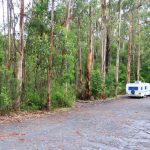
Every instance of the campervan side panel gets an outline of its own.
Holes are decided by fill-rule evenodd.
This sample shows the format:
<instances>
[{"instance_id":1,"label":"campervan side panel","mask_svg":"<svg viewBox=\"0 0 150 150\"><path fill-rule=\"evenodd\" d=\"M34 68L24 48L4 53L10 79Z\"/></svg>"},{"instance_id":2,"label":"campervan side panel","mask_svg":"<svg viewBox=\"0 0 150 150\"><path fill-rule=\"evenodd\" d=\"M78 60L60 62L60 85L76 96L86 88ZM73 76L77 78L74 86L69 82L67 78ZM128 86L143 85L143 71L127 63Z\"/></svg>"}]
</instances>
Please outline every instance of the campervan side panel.
<instances>
[{"instance_id":1,"label":"campervan side panel","mask_svg":"<svg viewBox=\"0 0 150 150\"><path fill-rule=\"evenodd\" d=\"M146 95L145 86L145 85L141 83L142 84L136 83L128 83L126 86L126 94L130 97L144 97Z\"/></svg>"}]
</instances>

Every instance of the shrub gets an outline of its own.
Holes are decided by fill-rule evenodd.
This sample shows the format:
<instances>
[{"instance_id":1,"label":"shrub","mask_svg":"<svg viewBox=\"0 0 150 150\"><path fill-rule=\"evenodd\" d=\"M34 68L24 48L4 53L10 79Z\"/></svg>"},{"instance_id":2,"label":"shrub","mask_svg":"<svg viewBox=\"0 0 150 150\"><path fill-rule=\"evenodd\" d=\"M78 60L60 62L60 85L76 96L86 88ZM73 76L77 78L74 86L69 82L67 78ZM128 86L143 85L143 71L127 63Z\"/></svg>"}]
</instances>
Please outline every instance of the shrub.
<instances>
[{"instance_id":1,"label":"shrub","mask_svg":"<svg viewBox=\"0 0 150 150\"><path fill-rule=\"evenodd\" d=\"M22 109L29 110L38 110L42 109L43 105L44 107L45 101L44 102L43 98L41 98L39 93L36 91L29 91L25 94L27 94L26 97L25 101L22 105Z\"/></svg>"},{"instance_id":2,"label":"shrub","mask_svg":"<svg viewBox=\"0 0 150 150\"><path fill-rule=\"evenodd\" d=\"M1 91L0 98L0 111L7 110L8 110L8 109L10 106L11 102L9 97L7 91L6 87L3 87Z\"/></svg>"},{"instance_id":3,"label":"shrub","mask_svg":"<svg viewBox=\"0 0 150 150\"><path fill-rule=\"evenodd\" d=\"M93 97L98 98L101 96L102 87L101 86L101 78L100 71L98 70L93 70L91 73L91 84L90 88L91 96L95 96Z\"/></svg>"},{"instance_id":4,"label":"shrub","mask_svg":"<svg viewBox=\"0 0 150 150\"><path fill-rule=\"evenodd\" d=\"M111 66L111 69L110 67L106 77L106 97L111 97L115 96L115 67Z\"/></svg>"},{"instance_id":5,"label":"shrub","mask_svg":"<svg viewBox=\"0 0 150 150\"><path fill-rule=\"evenodd\" d=\"M70 107L74 104L75 100L75 96L74 92L75 93L72 87L70 86L69 85L67 93L65 93L65 87L63 86L56 85L53 87L52 94L52 108L65 107Z\"/></svg>"}]
</instances>

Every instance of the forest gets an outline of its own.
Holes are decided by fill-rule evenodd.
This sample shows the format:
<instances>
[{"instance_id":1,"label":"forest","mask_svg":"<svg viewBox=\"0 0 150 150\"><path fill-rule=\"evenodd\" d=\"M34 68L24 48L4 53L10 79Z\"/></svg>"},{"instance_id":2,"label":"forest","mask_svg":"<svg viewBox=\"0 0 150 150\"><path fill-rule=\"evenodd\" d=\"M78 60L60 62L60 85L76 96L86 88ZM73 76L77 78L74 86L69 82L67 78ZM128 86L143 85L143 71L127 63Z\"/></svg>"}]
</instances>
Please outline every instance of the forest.
<instances>
[{"instance_id":1,"label":"forest","mask_svg":"<svg viewBox=\"0 0 150 150\"><path fill-rule=\"evenodd\" d=\"M0 112L9 111L28 110L50 110L56 108L73 106L78 99L83 100L98 100L125 94L125 88L126 84L138 80L150 83L150 4L149 0L22 0L18 1L14 0L0 0L1 19L0 32Z\"/></svg>"}]
</instances>

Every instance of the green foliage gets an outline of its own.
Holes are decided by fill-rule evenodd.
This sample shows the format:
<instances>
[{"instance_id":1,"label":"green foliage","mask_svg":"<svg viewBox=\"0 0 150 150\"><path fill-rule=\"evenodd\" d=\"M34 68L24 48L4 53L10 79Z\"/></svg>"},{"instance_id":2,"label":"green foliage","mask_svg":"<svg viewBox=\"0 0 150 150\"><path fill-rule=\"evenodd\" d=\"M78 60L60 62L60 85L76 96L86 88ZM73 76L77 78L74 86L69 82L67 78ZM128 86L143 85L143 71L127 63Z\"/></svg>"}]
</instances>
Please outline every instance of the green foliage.
<instances>
[{"instance_id":1,"label":"green foliage","mask_svg":"<svg viewBox=\"0 0 150 150\"><path fill-rule=\"evenodd\" d=\"M91 74L91 86L90 87L91 95L95 97L96 98L100 98L102 90L101 83L102 82L101 75L99 70L93 70Z\"/></svg>"},{"instance_id":2,"label":"green foliage","mask_svg":"<svg viewBox=\"0 0 150 150\"><path fill-rule=\"evenodd\" d=\"M26 93L26 99L24 103L23 101L22 108L24 110L41 110L44 106L45 104L45 100L42 98L41 97L39 93L36 91L31 91L33 90L29 91Z\"/></svg>"},{"instance_id":3,"label":"green foliage","mask_svg":"<svg viewBox=\"0 0 150 150\"><path fill-rule=\"evenodd\" d=\"M65 87L66 85L61 86L56 84L55 84L53 88L52 95L52 106L53 108L64 107L70 107L74 104L75 100L75 90L74 92L73 87L70 86L68 87L67 88L68 91L66 93L65 88L67 87Z\"/></svg>"},{"instance_id":4,"label":"green foliage","mask_svg":"<svg viewBox=\"0 0 150 150\"><path fill-rule=\"evenodd\" d=\"M115 96L115 66L110 66L109 70L106 77L106 97L111 97Z\"/></svg>"},{"instance_id":5,"label":"green foliage","mask_svg":"<svg viewBox=\"0 0 150 150\"><path fill-rule=\"evenodd\" d=\"M4 87L1 89L0 100L0 111L4 110L8 110L10 107L10 102L11 104L10 98L8 94L7 89L8 88Z\"/></svg>"},{"instance_id":6,"label":"green foliage","mask_svg":"<svg viewBox=\"0 0 150 150\"><path fill-rule=\"evenodd\" d=\"M104 90L102 87L102 76L100 72L101 60L101 51L102 29L103 29L101 20L102 10L100 1L94 0L87 2L79 0L74 1L71 10L69 29L65 29L65 23L67 7L66 1L62 1L56 2L54 13L54 47L52 51L50 48L51 8L48 0L41 1L37 0L34 3L32 10L25 12L26 18L25 29L24 33L26 34L23 65L23 90L21 94L22 95L21 108L27 110L37 110L45 108L47 97L47 76L50 52L53 58L52 71L52 108L63 107L69 107L73 105L75 101L75 97L80 93L84 98L86 77L87 57L89 42L89 6L92 6L92 17L93 39L92 45L94 53L93 60L93 66L90 78L91 83L90 88L90 94L96 99L102 98ZM131 63L131 81L136 80L137 62L137 50L140 43L141 51L141 60L140 79L141 81L150 82L150 60L149 23L147 22L149 14L147 4L141 1L142 7L140 7L141 37L139 41L138 32L138 16L137 9L138 1L130 0L122 0L122 12L121 29L121 43L119 73L119 85L118 94L124 94L125 90L127 69L128 49L129 19L129 15L128 11L131 12L133 20L132 21L133 25L132 44ZM17 61L18 57L19 41L17 36L15 43L15 50L11 49L10 67L7 66L8 58L8 37L0 33L0 110L4 110L11 109L18 95L17 89L16 88L18 83L16 78L15 71L17 72ZM118 23L117 19L118 7L118 1L111 1L107 5L108 15L110 10L110 16L107 16L108 20L107 23L107 27L110 27L110 54L108 70L105 83L106 97L112 97L115 93L115 76L116 54L118 43ZM80 74L79 70L79 46L81 49L82 77L82 85L79 84L79 78ZM80 42L78 41L79 31L80 33ZM10 43L13 47L13 38ZM78 19L80 19L80 31L79 28L79 24Z\"/></svg>"}]
</instances>

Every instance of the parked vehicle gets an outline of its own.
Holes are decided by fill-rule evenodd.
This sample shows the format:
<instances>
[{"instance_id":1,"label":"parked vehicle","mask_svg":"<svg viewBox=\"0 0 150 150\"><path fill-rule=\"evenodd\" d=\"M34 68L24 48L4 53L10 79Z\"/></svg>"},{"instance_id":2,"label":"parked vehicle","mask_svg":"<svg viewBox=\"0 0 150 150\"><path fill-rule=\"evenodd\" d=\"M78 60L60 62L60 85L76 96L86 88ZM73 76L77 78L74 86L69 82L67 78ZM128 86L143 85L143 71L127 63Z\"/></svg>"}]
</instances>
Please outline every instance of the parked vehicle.
<instances>
[{"instance_id":1,"label":"parked vehicle","mask_svg":"<svg viewBox=\"0 0 150 150\"><path fill-rule=\"evenodd\" d=\"M150 95L150 84L148 83L144 83L140 81L136 81L135 83L130 83L126 84L126 92L127 96L132 97L145 97L149 95Z\"/></svg>"}]
</instances>

